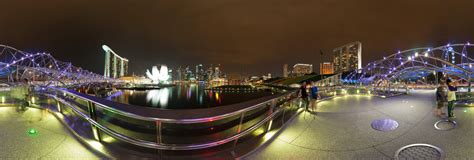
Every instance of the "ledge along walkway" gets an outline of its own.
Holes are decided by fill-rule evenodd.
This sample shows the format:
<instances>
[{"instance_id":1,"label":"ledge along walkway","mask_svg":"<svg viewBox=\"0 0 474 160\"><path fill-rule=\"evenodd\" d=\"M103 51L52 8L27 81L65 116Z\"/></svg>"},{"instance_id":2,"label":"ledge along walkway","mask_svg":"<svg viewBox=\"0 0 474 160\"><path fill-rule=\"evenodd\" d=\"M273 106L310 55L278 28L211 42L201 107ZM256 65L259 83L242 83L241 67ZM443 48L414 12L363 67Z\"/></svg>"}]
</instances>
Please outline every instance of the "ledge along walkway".
<instances>
[{"instance_id":1,"label":"ledge along walkway","mask_svg":"<svg viewBox=\"0 0 474 160\"><path fill-rule=\"evenodd\" d=\"M252 153L248 154L244 159L352 159L393 159L396 151L404 146L417 143L431 144L442 149L446 155L446 159L467 159L474 158L474 107L456 106L455 112L457 127L448 131L435 130L434 125L441 118L434 116L433 111L436 104L434 90L419 90L409 94L385 99L367 96L350 96L340 97L318 103L317 114L303 113L290 122L287 127L278 134L268 143ZM389 118L397 121L399 125L395 130L383 132L372 129L371 124L372 120Z\"/></svg>"}]
</instances>

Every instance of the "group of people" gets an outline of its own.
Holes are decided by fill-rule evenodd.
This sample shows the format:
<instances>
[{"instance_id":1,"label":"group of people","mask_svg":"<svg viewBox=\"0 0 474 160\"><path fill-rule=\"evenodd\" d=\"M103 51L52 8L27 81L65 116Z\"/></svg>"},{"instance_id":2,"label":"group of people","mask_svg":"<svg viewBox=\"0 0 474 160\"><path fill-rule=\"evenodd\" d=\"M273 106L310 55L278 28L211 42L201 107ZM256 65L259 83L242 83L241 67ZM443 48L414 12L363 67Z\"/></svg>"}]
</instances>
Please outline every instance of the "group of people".
<instances>
[{"instance_id":1,"label":"group of people","mask_svg":"<svg viewBox=\"0 0 474 160\"><path fill-rule=\"evenodd\" d=\"M439 85L436 90L437 108L435 112L436 115L440 117L447 114L442 111L443 108L446 104L446 102L448 106L447 110L448 114L448 118L451 119L455 118L453 111L454 109L454 103L456 100L456 96L455 92L457 91L457 83L450 79L447 79L444 83L443 79Z\"/></svg>"},{"instance_id":2,"label":"group of people","mask_svg":"<svg viewBox=\"0 0 474 160\"><path fill-rule=\"evenodd\" d=\"M454 113L454 104L456 100L457 83L451 79L447 79L446 81L442 80L440 84L436 89L437 107L435 111L435 114L440 117L447 114L442 111L445 106L447 105L448 118L451 119L455 118ZM320 97L318 93L318 88L314 82L309 83L304 80L301 85L299 92L299 97L301 97L301 107L305 108L307 112L315 111L317 101ZM311 108L311 111L308 109Z\"/></svg>"},{"instance_id":3,"label":"group of people","mask_svg":"<svg viewBox=\"0 0 474 160\"><path fill-rule=\"evenodd\" d=\"M305 81L303 82L302 82L299 93L299 95L301 98L302 102L302 106L307 112L311 112L309 109L310 106L311 108L312 109L310 110L315 111L317 101L319 97L318 90L318 89L315 83L313 82L309 83ZM310 93L308 95L308 89Z\"/></svg>"}]
</instances>

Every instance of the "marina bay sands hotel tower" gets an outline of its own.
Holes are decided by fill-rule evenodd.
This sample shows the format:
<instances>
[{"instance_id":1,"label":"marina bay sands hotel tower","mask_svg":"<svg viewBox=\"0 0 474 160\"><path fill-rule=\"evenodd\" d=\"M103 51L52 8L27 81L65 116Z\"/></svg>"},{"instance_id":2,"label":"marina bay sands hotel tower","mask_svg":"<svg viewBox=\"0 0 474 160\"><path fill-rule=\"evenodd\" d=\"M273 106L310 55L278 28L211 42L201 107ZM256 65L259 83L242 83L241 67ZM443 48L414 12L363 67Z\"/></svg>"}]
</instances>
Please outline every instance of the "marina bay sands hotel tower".
<instances>
[{"instance_id":1,"label":"marina bay sands hotel tower","mask_svg":"<svg viewBox=\"0 0 474 160\"><path fill-rule=\"evenodd\" d=\"M112 49L105 45L102 45L102 48L105 52L105 57L104 76L106 78L118 78L124 76L128 74L128 64L129 60L125 58L121 57L112 50Z\"/></svg>"}]
</instances>

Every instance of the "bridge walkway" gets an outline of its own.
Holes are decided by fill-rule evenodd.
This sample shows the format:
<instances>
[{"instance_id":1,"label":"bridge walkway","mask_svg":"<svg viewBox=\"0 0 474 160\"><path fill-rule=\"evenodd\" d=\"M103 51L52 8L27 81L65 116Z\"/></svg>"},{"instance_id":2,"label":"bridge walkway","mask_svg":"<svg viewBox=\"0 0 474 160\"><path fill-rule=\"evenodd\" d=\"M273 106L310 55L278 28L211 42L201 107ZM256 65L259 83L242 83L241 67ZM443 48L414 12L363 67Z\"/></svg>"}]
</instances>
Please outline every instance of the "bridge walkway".
<instances>
[{"instance_id":1,"label":"bridge walkway","mask_svg":"<svg viewBox=\"0 0 474 160\"><path fill-rule=\"evenodd\" d=\"M17 109L17 107L7 106L0 106L0 126L1 130L0 137L1 142L0 149L0 159L86 159L90 160L103 158L93 152L74 137L55 116L45 110L33 108L28 108L24 111Z\"/></svg>"},{"instance_id":2,"label":"bridge walkway","mask_svg":"<svg viewBox=\"0 0 474 160\"><path fill-rule=\"evenodd\" d=\"M442 131L434 129L434 123L441 119L433 114L435 103L434 91L418 90L409 95L405 95L384 99L376 97L362 96L350 96L340 97L319 103L316 114L302 113L287 125L289 126L281 132L276 134L273 140L244 158L249 159L393 159L396 151L402 147L410 144L421 143L431 144L440 148L445 152L448 159L464 159L474 157L474 138L474 107L465 107L459 106L455 108L455 113L457 125L455 129L447 131ZM376 119L384 119L386 118L392 119L398 122L399 127L392 131L384 132L371 129L371 122Z\"/></svg>"}]
</instances>

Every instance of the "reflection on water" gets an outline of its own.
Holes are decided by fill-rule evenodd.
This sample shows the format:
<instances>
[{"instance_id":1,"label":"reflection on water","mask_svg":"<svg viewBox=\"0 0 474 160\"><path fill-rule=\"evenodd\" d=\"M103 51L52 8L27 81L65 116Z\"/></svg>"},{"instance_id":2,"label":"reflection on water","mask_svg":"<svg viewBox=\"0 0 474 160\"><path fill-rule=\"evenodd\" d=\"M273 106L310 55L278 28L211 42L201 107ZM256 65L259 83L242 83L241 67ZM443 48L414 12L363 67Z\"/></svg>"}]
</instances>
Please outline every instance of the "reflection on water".
<instances>
[{"instance_id":1,"label":"reflection on water","mask_svg":"<svg viewBox=\"0 0 474 160\"><path fill-rule=\"evenodd\" d=\"M168 88L164 88L162 89L156 90L152 90L148 91L147 96L146 94L147 103L151 104L153 106L158 106L158 102L160 106L167 106L169 97L169 90Z\"/></svg>"},{"instance_id":2,"label":"reflection on water","mask_svg":"<svg viewBox=\"0 0 474 160\"><path fill-rule=\"evenodd\" d=\"M154 107L168 109L178 109L201 108L213 107L237 103L261 97L267 96L273 94L269 91L244 91L216 92L205 90L205 84L178 84L177 86L145 91L124 90L122 94L111 98L111 100L123 103L150 107Z\"/></svg>"}]
</instances>

